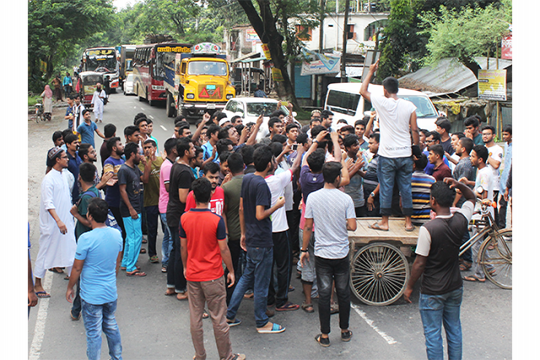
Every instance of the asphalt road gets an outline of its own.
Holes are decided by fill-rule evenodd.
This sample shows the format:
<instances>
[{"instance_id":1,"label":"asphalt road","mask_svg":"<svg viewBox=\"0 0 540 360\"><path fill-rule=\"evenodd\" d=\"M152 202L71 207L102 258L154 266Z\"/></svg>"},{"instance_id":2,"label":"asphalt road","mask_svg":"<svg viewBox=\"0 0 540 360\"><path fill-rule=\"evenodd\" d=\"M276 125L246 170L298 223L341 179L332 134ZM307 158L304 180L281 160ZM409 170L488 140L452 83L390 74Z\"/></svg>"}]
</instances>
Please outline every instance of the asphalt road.
<instances>
[{"instance_id":1,"label":"asphalt road","mask_svg":"<svg viewBox=\"0 0 540 360\"><path fill-rule=\"evenodd\" d=\"M249 359L422 359L426 358L423 331L418 308L418 289L415 289L411 305L401 299L392 305L384 307L366 306L353 297L349 328L355 333L350 343L342 343L339 339L338 316L332 316L331 347L322 349L313 339L319 332L318 310L310 315L301 310L276 314L272 320L288 328L283 334L261 335L256 332L253 314L253 301L247 298L243 301L238 314L243 324L231 329L230 334L234 352L245 353ZM194 353L190 337L188 303L164 295L166 288L166 275L160 272L161 264L150 264L146 254L141 254L138 263L149 276L142 278L128 278L122 271L118 277L118 297L117 320L121 333L124 359L191 359ZM461 318L464 342L464 359L510 359L512 355L512 291L503 290L488 282L484 284L465 283ZM41 301L31 312L28 325L28 344L30 359L56 360L86 359L86 342L83 321L71 321L69 314L70 304L64 299L67 284L62 275L47 272L44 282L52 297ZM109 103L105 106L104 123L98 125L102 131L105 123L114 123L117 127L117 135L123 138L123 128L132 123L135 115L141 111L154 121L153 137L157 137L161 151L165 140L173 134L173 118L166 118L164 105L152 107L133 96L124 96L119 93L111 95ZM51 147L50 136L54 130L66 128L65 123L58 115L48 124L29 123L29 143L32 149L29 153L29 177L35 184L29 183L29 198L37 199L45 166L41 161L33 167L30 157L45 158L46 150ZM39 228L37 217L38 209L29 205L29 219L31 227L32 259L36 258L38 250ZM218 359L210 320L204 320L207 355L209 359ZM300 280L292 279L296 290L290 293L289 300L301 305L302 297ZM103 336L102 358L108 359L108 347ZM158 249L161 249L161 230L158 236ZM96 146L103 142L96 136Z\"/></svg>"}]
</instances>

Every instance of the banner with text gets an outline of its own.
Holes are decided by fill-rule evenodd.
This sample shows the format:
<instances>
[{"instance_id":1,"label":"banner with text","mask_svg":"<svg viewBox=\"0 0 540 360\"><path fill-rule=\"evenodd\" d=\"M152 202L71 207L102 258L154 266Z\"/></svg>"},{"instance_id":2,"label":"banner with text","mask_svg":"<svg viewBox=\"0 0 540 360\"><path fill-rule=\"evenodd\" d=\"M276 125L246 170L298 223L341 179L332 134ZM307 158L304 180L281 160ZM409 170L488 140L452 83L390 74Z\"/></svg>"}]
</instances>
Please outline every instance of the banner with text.
<instances>
[{"instance_id":1,"label":"banner with text","mask_svg":"<svg viewBox=\"0 0 540 360\"><path fill-rule=\"evenodd\" d=\"M338 73L340 69L340 57L333 57L311 51L304 48L302 52L304 58L302 64L301 72L301 76L327 74Z\"/></svg>"},{"instance_id":2,"label":"banner with text","mask_svg":"<svg viewBox=\"0 0 540 360\"><path fill-rule=\"evenodd\" d=\"M506 70L505 69L501 70L479 70L478 75L478 96L480 99L500 101L506 101L507 99L506 95L507 91L506 82Z\"/></svg>"}]
</instances>

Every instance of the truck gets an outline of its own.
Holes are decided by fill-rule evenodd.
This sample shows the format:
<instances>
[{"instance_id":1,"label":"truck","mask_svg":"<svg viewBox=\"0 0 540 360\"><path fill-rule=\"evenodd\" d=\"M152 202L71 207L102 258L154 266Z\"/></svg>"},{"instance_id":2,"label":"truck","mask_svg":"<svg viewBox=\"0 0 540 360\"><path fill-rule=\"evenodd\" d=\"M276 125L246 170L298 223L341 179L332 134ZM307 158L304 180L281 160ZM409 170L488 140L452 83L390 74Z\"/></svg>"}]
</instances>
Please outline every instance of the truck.
<instances>
[{"instance_id":1,"label":"truck","mask_svg":"<svg viewBox=\"0 0 540 360\"><path fill-rule=\"evenodd\" d=\"M206 112L212 114L218 110L224 109L227 101L235 97L235 90L230 81L229 65L225 55L220 55L220 46L210 43L201 43L193 46L191 52L171 54L164 62L165 76L163 81L166 91L166 113L169 118L180 114L187 118L195 118L201 116Z\"/></svg>"},{"instance_id":2,"label":"truck","mask_svg":"<svg viewBox=\"0 0 540 360\"><path fill-rule=\"evenodd\" d=\"M123 81L126 79L127 75L133 71L133 64L132 64L135 51L137 45L121 45L119 51L120 56L119 73L120 87L123 87Z\"/></svg>"}]
</instances>

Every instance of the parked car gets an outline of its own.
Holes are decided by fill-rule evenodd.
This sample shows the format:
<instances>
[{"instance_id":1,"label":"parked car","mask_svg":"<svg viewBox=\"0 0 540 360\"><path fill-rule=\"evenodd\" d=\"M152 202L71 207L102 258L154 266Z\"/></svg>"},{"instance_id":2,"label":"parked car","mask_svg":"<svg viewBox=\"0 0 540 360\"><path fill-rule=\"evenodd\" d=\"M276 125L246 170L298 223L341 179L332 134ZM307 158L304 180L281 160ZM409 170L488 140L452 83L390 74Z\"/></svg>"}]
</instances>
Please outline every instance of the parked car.
<instances>
[{"instance_id":1,"label":"parked car","mask_svg":"<svg viewBox=\"0 0 540 360\"><path fill-rule=\"evenodd\" d=\"M363 119L364 115L369 115L372 105L369 101L363 99L359 93L361 83L338 83L329 85L325 105L325 109L334 112L334 118L332 126L334 127L340 119L345 119L349 124L354 126L354 121ZM397 94L398 97L410 101L416 106L417 122L419 128L431 131L436 129L435 122L438 116L437 110L428 96L423 93L418 91L400 88ZM374 95L383 95L383 86L370 84L368 90Z\"/></svg>"},{"instance_id":2,"label":"parked car","mask_svg":"<svg viewBox=\"0 0 540 360\"><path fill-rule=\"evenodd\" d=\"M269 132L268 127L268 123L271 113L277 110L278 100L267 98L245 97L237 97L228 101L223 111L230 120L233 116L238 115L242 117L244 126L245 125L251 122L255 123L260 114L263 114L263 123L260 128L256 139L264 138ZM288 116L289 112L288 109L282 104L281 108ZM296 116L296 112L293 111L293 116Z\"/></svg>"},{"instance_id":3,"label":"parked car","mask_svg":"<svg viewBox=\"0 0 540 360\"><path fill-rule=\"evenodd\" d=\"M133 73L129 73L126 78L123 82L123 87L124 95L132 94L135 95L134 88L134 78Z\"/></svg>"}]
</instances>

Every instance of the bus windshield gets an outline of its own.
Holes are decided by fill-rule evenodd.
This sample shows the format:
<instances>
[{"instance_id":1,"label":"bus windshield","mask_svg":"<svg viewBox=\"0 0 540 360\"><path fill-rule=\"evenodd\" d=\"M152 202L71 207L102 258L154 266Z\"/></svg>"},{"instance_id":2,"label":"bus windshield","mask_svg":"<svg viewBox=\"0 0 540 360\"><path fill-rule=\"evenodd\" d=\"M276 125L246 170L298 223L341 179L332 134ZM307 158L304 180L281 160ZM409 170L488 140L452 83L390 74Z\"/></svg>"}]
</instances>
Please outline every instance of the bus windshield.
<instances>
[{"instance_id":1,"label":"bus windshield","mask_svg":"<svg viewBox=\"0 0 540 360\"><path fill-rule=\"evenodd\" d=\"M110 57L104 57L88 56L86 60L86 70L89 71L108 72L112 72L116 71L116 65L117 61L113 55Z\"/></svg>"},{"instance_id":2,"label":"bus windshield","mask_svg":"<svg viewBox=\"0 0 540 360\"><path fill-rule=\"evenodd\" d=\"M125 67L126 67L125 69L126 73L128 71L133 71L133 60L131 59L127 59L125 63L126 64Z\"/></svg>"},{"instance_id":3,"label":"bus windshield","mask_svg":"<svg viewBox=\"0 0 540 360\"><path fill-rule=\"evenodd\" d=\"M188 75L204 75L223 76L227 76L227 68L226 64L222 62L202 61L193 61L189 63L188 70Z\"/></svg>"}]
</instances>

